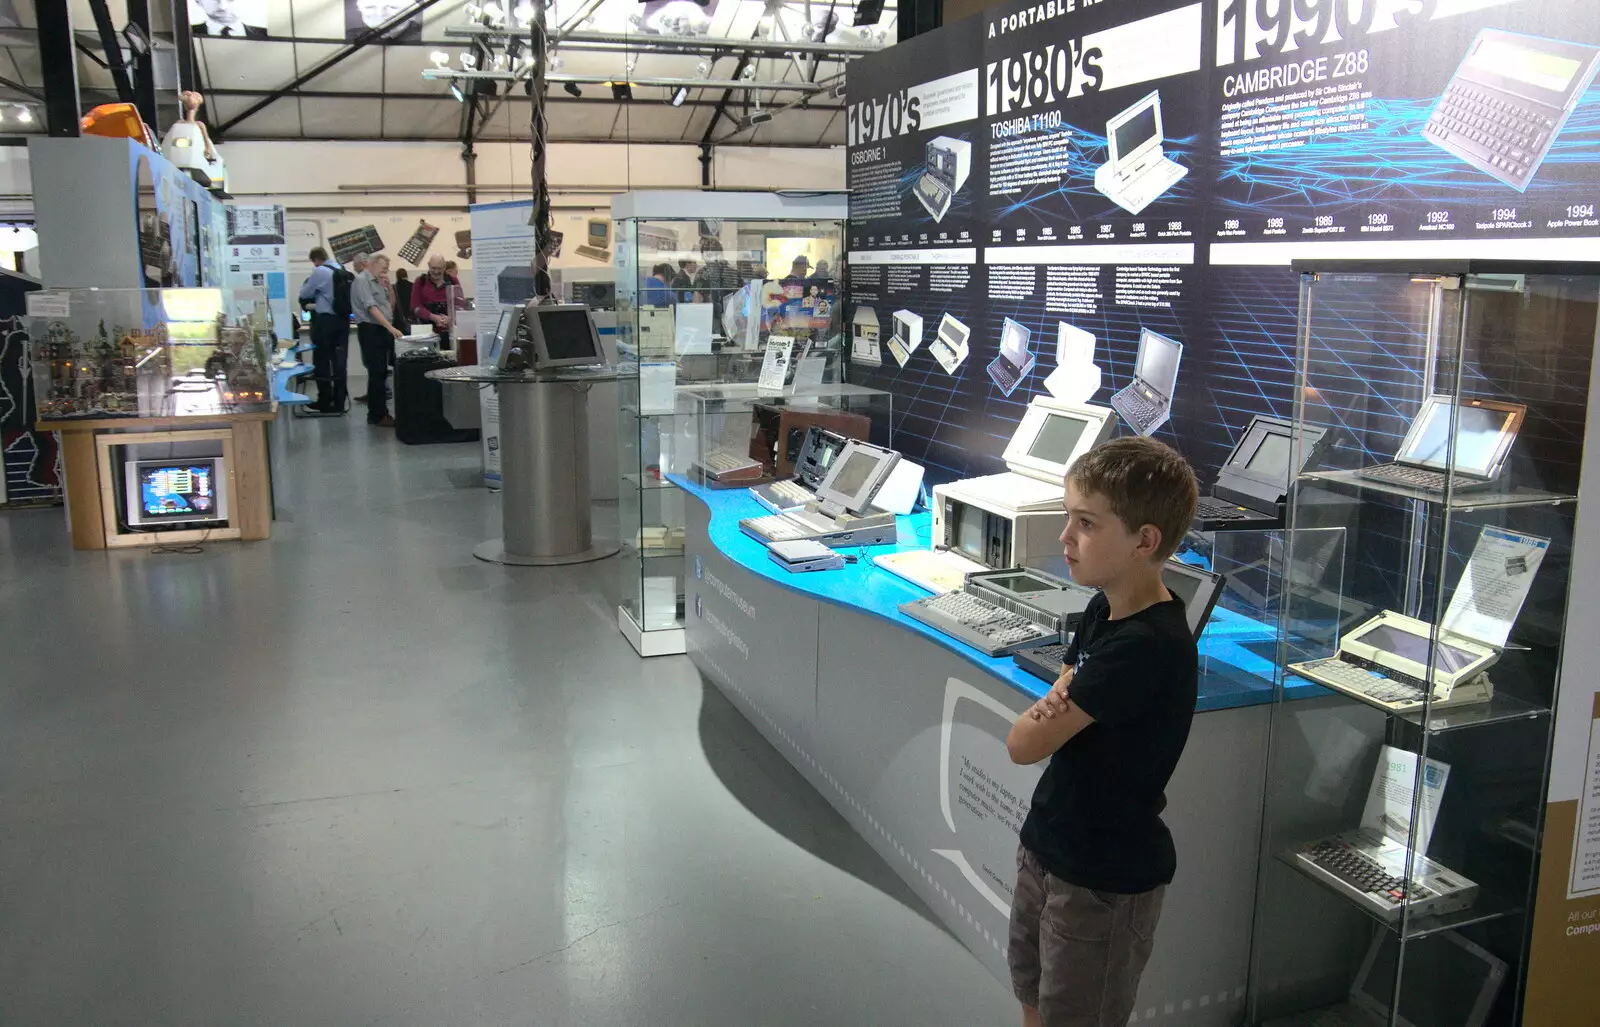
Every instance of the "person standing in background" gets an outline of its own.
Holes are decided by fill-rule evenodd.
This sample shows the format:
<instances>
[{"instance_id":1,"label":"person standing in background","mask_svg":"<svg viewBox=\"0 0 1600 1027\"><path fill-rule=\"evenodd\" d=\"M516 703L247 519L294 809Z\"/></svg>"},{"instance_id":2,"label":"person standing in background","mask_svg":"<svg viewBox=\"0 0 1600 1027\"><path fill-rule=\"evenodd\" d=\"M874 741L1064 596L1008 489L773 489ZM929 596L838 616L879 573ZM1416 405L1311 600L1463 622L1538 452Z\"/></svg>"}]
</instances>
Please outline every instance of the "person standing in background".
<instances>
[{"instance_id":1,"label":"person standing in background","mask_svg":"<svg viewBox=\"0 0 1600 1027\"><path fill-rule=\"evenodd\" d=\"M393 286L394 296L394 324L403 332L408 331L412 320L411 314L412 306L411 302L412 284L405 268L395 269Z\"/></svg>"},{"instance_id":2,"label":"person standing in background","mask_svg":"<svg viewBox=\"0 0 1600 1027\"><path fill-rule=\"evenodd\" d=\"M692 277L698 265L691 259L678 260L677 269L674 273L669 284L675 294L673 302L693 302L692 294L693 284Z\"/></svg>"},{"instance_id":3,"label":"person standing in background","mask_svg":"<svg viewBox=\"0 0 1600 1027\"><path fill-rule=\"evenodd\" d=\"M662 307L670 305L673 301L669 284L672 279L673 269L669 263L661 263L654 266L651 275L645 280L641 306Z\"/></svg>"},{"instance_id":4,"label":"person standing in background","mask_svg":"<svg viewBox=\"0 0 1600 1027\"><path fill-rule=\"evenodd\" d=\"M451 325L451 310L452 292L455 286L447 271L445 259L436 253L429 257L426 275L414 283L411 293L411 311L417 323L431 324L440 336L440 349L448 348Z\"/></svg>"},{"instance_id":5,"label":"person standing in background","mask_svg":"<svg viewBox=\"0 0 1600 1027\"><path fill-rule=\"evenodd\" d=\"M368 377L368 425L392 428L394 422L387 409L387 374L394 355L394 340L403 334L392 322L393 307L388 279L389 259L382 255L374 255L367 262L364 271L356 277L351 289L352 304L357 322L357 332L362 358Z\"/></svg>"},{"instance_id":6,"label":"person standing in background","mask_svg":"<svg viewBox=\"0 0 1600 1027\"><path fill-rule=\"evenodd\" d=\"M314 375L319 396L311 409L320 413L337 413L343 411L346 403L345 366L348 343L348 325L337 315L335 306L336 276L349 274L319 246L310 250L308 256L314 268L301 287L299 298L302 307L310 306L312 310L311 333L313 352Z\"/></svg>"}]
</instances>

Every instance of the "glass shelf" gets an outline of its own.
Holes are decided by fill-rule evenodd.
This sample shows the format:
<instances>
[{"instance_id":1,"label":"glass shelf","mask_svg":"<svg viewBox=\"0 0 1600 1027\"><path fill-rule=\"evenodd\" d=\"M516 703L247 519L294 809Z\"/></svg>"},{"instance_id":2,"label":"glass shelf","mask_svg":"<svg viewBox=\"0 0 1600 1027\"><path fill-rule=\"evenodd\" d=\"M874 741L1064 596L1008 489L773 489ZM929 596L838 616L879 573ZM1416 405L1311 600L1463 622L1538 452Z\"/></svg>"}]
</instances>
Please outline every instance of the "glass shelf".
<instances>
[{"instance_id":1,"label":"glass shelf","mask_svg":"<svg viewBox=\"0 0 1600 1027\"><path fill-rule=\"evenodd\" d=\"M1422 711L1397 712L1360 697L1341 692L1294 673L1287 673L1284 678L1284 688L1305 688L1304 696L1339 697L1426 729L1432 734L1447 733L1466 729L1548 717L1551 709L1497 691L1489 701L1475 704L1432 711L1425 724Z\"/></svg>"},{"instance_id":2,"label":"glass shelf","mask_svg":"<svg viewBox=\"0 0 1600 1027\"><path fill-rule=\"evenodd\" d=\"M1576 502L1576 495L1550 492L1520 486L1507 490L1475 490L1452 493L1449 509L1458 512L1467 512L1537 506L1556 506ZM1443 506L1443 494L1360 477L1358 470L1308 471L1299 476L1301 481L1309 481L1365 491L1378 492L1404 499Z\"/></svg>"},{"instance_id":3,"label":"glass shelf","mask_svg":"<svg viewBox=\"0 0 1600 1027\"><path fill-rule=\"evenodd\" d=\"M1475 924L1480 924L1520 914L1523 910L1521 906L1491 892L1480 890L1477 898L1471 906L1454 912L1431 916L1412 916L1405 922L1404 939L1413 940ZM1389 919L1345 895L1311 872L1297 859L1292 851L1278 853L1277 860L1292 868L1304 879L1318 886L1324 891L1342 898L1350 907L1359 911L1397 935L1401 933L1401 921Z\"/></svg>"}]
</instances>

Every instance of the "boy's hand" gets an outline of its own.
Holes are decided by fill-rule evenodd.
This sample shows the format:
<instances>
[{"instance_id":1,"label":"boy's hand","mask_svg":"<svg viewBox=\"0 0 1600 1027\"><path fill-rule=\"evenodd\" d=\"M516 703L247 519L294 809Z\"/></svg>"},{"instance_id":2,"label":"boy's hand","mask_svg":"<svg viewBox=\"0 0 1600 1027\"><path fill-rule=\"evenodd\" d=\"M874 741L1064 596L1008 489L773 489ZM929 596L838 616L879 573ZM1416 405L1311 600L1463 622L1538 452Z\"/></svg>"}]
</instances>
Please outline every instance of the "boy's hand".
<instances>
[{"instance_id":1,"label":"boy's hand","mask_svg":"<svg viewBox=\"0 0 1600 1027\"><path fill-rule=\"evenodd\" d=\"M1069 690L1075 668L1065 667L1051 690L1034 705L1030 712L1033 719L1053 719L1059 715L1064 715L1067 709Z\"/></svg>"}]
</instances>

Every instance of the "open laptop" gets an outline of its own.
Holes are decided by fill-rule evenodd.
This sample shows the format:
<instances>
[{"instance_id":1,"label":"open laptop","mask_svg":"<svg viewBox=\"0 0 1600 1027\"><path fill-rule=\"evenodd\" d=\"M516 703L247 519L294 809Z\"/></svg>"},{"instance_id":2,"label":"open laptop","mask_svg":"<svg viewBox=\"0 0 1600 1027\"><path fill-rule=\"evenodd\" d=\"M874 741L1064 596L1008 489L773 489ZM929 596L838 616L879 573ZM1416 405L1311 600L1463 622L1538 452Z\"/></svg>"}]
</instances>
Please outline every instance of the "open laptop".
<instances>
[{"instance_id":1,"label":"open laptop","mask_svg":"<svg viewBox=\"0 0 1600 1027\"><path fill-rule=\"evenodd\" d=\"M1210 495L1200 497L1191 527L1195 531L1270 530L1285 526L1285 505L1290 479L1300 469L1318 462L1332 434L1323 427L1307 425L1301 431L1299 465L1291 468L1296 440L1292 421L1258 414L1253 417L1220 471Z\"/></svg>"},{"instance_id":2,"label":"open laptop","mask_svg":"<svg viewBox=\"0 0 1600 1027\"><path fill-rule=\"evenodd\" d=\"M1187 169L1165 157L1163 146L1164 137L1159 91L1153 91L1109 121L1107 125L1108 160L1095 171L1095 188L1131 214L1137 214L1187 175Z\"/></svg>"},{"instance_id":3,"label":"open laptop","mask_svg":"<svg viewBox=\"0 0 1600 1027\"><path fill-rule=\"evenodd\" d=\"M756 486L751 489L752 495L765 507L775 513L781 513L802 508L816 499L816 494L829 471L849 440L844 436L814 424L806 430L804 441L794 467L794 478Z\"/></svg>"},{"instance_id":4,"label":"open laptop","mask_svg":"<svg viewBox=\"0 0 1600 1027\"><path fill-rule=\"evenodd\" d=\"M1226 576L1175 560L1168 560L1163 569L1163 583L1171 594L1183 601L1189 626L1198 642L1210 620L1214 608L1226 583ZM1059 678L1070 641L1070 633L1077 628L1074 622L1059 642L1020 649L1013 654L1013 660L1020 668L1041 679L1053 683ZM1091 599L1098 589L1085 589Z\"/></svg>"},{"instance_id":5,"label":"open laptop","mask_svg":"<svg viewBox=\"0 0 1600 1027\"><path fill-rule=\"evenodd\" d=\"M953 375L966 359L969 354L970 328L946 312L942 318L934 340L930 347L931 353L947 373Z\"/></svg>"},{"instance_id":6,"label":"open laptop","mask_svg":"<svg viewBox=\"0 0 1600 1027\"><path fill-rule=\"evenodd\" d=\"M1493 697L1493 688L1485 672L1499 659L1499 650L1475 639L1434 628L1432 624L1392 611L1384 611L1341 637L1335 656L1290 664L1288 669L1310 680L1384 710L1401 713L1422 710L1430 686L1433 710L1485 702ZM1428 667L1431 643L1433 668Z\"/></svg>"},{"instance_id":7,"label":"open laptop","mask_svg":"<svg viewBox=\"0 0 1600 1027\"><path fill-rule=\"evenodd\" d=\"M816 493L815 503L800 510L740 520L739 526L745 534L764 543L813 539L835 547L894 543L897 537L895 515L869 509L880 488L886 483L899 458L898 453L851 439L837 457Z\"/></svg>"},{"instance_id":8,"label":"open laptop","mask_svg":"<svg viewBox=\"0 0 1600 1027\"><path fill-rule=\"evenodd\" d=\"M1406 941L1405 968L1394 1027L1483 1027L1507 976L1507 963L1453 931L1445 931ZM1344 1003L1269 1020L1266 1027L1388 1027L1390 1005L1394 1000L1394 971L1399 961L1398 940L1392 931L1377 927Z\"/></svg>"},{"instance_id":9,"label":"open laptop","mask_svg":"<svg viewBox=\"0 0 1600 1027\"><path fill-rule=\"evenodd\" d=\"M963 494L980 496L1008 510L1023 512L1061 509L1064 496L1063 481L1073 462L1110 436L1113 412L1104 407L1070 404L1042 396L1032 399L1004 454L1007 472L967 479L955 484Z\"/></svg>"},{"instance_id":10,"label":"open laptop","mask_svg":"<svg viewBox=\"0 0 1600 1027\"><path fill-rule=\"evenodd\" d=\"M1392 462L1363 468L1357 472L1358 477L1442 495L1448 480L1455 491L1481 489L1494 485L1508 457L1527 409L1523 404L1474 399L1457 401L1448 396L1434 395L1425 400ZM1460 407L1455 432L1453 477L1448 475L1453 409Z\"/></svg>"},{"instance_id":11,"label":"open laptop","mask_svg":"<svg viewBox=\"0 0 1600 1027\"><path fill-rule=\"evenodd\" d=\"M988 374L1005 397L1010 397L1023 380L1031 373L1036 361L1030 349L1031 330L1009 317L1004 319L1000 348L1000 352L987 367Z\"/></svg>"},{"instance_id":12,"label":"open laptop","mask_svg":"<svg viewBox=\"0 0 1600 1027\"><path fill-rule=\"evenodd\" d=\"M1145 328L1141 334L1134 381L1116 394L1110 404L1137 434L1148 437L1166 423L1169 417L1183 351L1183 344Z\"/></svg>"}]
</instances>

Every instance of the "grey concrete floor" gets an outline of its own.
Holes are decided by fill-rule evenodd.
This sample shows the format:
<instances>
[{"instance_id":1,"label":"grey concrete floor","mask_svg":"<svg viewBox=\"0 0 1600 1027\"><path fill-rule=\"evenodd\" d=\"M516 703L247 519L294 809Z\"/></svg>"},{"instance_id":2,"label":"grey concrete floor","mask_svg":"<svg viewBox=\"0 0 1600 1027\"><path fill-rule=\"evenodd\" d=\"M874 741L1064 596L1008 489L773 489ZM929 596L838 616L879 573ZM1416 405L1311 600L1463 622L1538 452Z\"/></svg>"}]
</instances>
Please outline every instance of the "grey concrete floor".
<instances>
[{"instance_id":1,"label":"grey concrete floor","mask_svg":"<svg viewBox=\"0 0 1600 1027\"><path fill-rule=\"evenodd\" d=\"M476 486L476 446L406 447L357 419L296 423L277 435L283 513L270 543L214 543L198 556L72 552L60 510L0 512L0 1024L593 1025L985 1025L1017 1022L1010 996L683 657L640 662L614 627L616 560L568 569L507 569L473 561L470 546L499 532L497 499Z\"/></svg>"}]
</instances>

